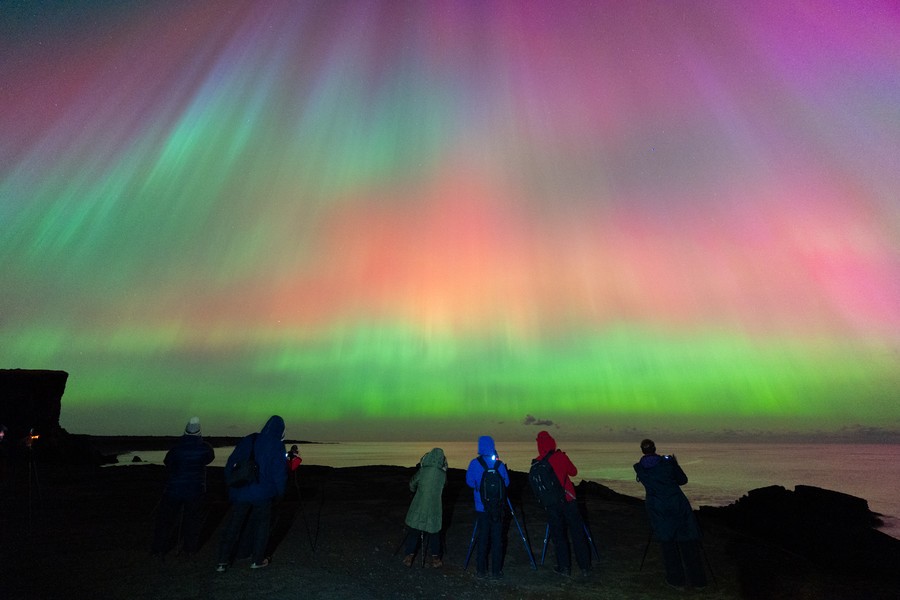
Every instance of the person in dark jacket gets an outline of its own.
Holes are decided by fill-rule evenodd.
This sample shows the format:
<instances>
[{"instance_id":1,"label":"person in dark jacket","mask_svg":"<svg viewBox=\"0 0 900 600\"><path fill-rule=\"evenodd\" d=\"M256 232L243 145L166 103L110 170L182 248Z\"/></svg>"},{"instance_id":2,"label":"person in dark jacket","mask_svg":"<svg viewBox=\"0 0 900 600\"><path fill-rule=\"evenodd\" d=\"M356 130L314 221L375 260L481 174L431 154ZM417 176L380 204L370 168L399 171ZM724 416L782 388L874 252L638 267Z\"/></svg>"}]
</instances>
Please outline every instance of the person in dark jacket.
<instances>
[{"instance_id":1,"label":"person in dark jacket","mask_svg":"<svg viewBox=\"0 0 900 600\"><path fill-rule=\"evenodd\" d=\"M252 569L266 568L270 561L266 555L273 501L284 495L287 478L287 467L283 440L285 429L284 420L279 416L273 415L258 434L251 434L243 438L236 446L229 458L225 469L226 483L229 483L230 468L236 463L248 459L252 452L259 469L257 481L240 487L229 486L229 498L232 503L232 511L220 543L217 571L224 572L233 558L235 548L243 533L250 538L252 546Z\"/></svg>"},{"instance_id":2,"label":"person in dark jacket","mask_svg":"<svg viewBox=\"0 0 900 600\"><path fill-rule=\"evenodd\" d=\"M680 487L689 481L674 455L659 456L656 452L655 442L645 438L641 443L642 457L634 466L638 481L643 485L646 491L645 505L654 537L660 542L665 566L667 584L682 589L688 582L699 589L706 586L706 576L701 560L699 543L700 533L691 505Z\"/></svg>"},{"instance_id":3,"label":"person in dark jacket","mask_svg":"<svg viewBox=\"0 0 900 600\"><path fill-rule=\"evenodd\" d=\"M500 515L487 513L481 498L481 481L487 469L493 469L499 464L498 471L506 488L510 482L507 468L505 464L498 460L494 439L489 436L481 436L478 441L478 456L470 462L466 475L466 481L469 487L473 488L476 515L477 541L478 548L476 560L476 575L484 578L487 574L489 551L492 576L498 578L503 576L502 571L503 547L502 540L503 514L502 505Z\"/></svg>"},{"instance_id":4,"label":"person in dark jacket","mask_svg":"<svg viewBox=\"0 0 900 600\"><path fill-rule=\"evenodd\" d=\"M418 469L408 484L411 491L415 493L405 519L407 530L403 563L408 567L412 566L419 538L425 534L429 540L432 567L437 568L442 566L440 533L443 521L442 494L446 481L448 465L443 450L439 448L435 448L421 458ZM422 548L423 554L427 550Z\"/></svg>"},{"instance_id":5,"label":"person in dark jacket","mask_svg":"<svg viewBox=\"0 0 900 600\"><path fill-rule=\"evenodd\" d=\"M558 450L555 439L546 431L540 431L536 438L538 453L536 460L541 460L548 456L547 460L564 490L565 494L564 501L555 506L545 507L551 537L556 551L557 561L556 572L568 576L571 572L571 562L569 536L571 537L576 559L583 575L588 575L590 570L590 552L583 522L577 506L574 484L569 477L577 475L577 469L564 451Z\"/></svg>"},{"instance_id":6,"label":"person in dark jacket","mask_svg":"<svg viewBox=\"0 0 900 600\"><path fill-rule=\"evenodd\" d=\"M151 550L154 555L163 556L178 540L173 536L180 517L182 545L181 553L191 555L199 549L199 541L202 524L202 514L206 490L206 466L214 460L215 454L212 446L202 439L199 417L192 417L187 424L183 434L175 446L168 451L164 459L167 470L167 478L163 494L159 504L154 535Z\"/></svg>"}]
</instances>

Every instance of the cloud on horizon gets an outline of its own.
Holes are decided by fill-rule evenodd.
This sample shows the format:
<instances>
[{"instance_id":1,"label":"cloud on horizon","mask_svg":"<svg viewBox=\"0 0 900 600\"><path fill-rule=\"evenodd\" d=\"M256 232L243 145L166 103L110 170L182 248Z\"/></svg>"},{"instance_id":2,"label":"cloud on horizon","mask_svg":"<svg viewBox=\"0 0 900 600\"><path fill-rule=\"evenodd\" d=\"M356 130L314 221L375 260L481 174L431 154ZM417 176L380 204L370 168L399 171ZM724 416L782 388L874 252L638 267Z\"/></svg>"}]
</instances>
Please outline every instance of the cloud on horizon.
<instances>
[{"instance_id":1,"label":"cloud on horizon","mask_svg":"<svg viewBox=\"0 0 900 600\"><path fill-rule=\"evenodd\" d=\"M538 419L531 414L527 414L523 421L523 425L530 426L554 426L554 422L549 419Z\"/></svg>"}]
</instances>

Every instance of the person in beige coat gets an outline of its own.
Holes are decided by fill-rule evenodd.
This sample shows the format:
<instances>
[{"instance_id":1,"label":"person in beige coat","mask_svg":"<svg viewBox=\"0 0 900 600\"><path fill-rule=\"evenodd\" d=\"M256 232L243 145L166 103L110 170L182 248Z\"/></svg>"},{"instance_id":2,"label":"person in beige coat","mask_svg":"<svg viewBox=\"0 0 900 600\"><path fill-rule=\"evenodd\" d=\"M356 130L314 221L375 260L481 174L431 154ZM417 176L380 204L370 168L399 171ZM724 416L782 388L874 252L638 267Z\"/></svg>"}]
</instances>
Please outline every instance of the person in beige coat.
<instances>
[{"instance_id":1,"label":"person in beige coat","mask_svg":"<svg viewBox=\"0 0 900 600\"><path fill-rule=\"evenodd\" d=\"M407 533L405 541L405 556L402 563L410 568L415 557L419 539L427 537L431 560L431 566L437 568L442 566L440 532L443 524L442 493L446 482L447 462L442 448L435 448L421 458L418 469L409 484L410 490L415 493L406 516Z\"/></svg>"}]
</instances>

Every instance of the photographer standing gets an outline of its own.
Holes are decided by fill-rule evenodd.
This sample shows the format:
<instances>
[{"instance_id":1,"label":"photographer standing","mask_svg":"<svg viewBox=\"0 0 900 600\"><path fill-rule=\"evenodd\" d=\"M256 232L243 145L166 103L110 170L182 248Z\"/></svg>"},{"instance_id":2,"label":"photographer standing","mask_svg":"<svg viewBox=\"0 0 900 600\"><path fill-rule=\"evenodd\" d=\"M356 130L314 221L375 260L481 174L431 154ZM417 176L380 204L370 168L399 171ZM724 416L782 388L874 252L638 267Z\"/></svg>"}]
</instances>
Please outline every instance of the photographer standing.
<instances>
[{"instance_id":1,"label":"photographer standing","mask_svg":"<svg viewBox=\"0 0 900 600\"><path fill-rule=\"evenodd\" d=\"M634 466L638 481L646 488L646 508L654 536L660 542L666 571L666 581L671 587L682 588L689 582L696 588L706 587L706 577L700 554L698 526L689 501L680 487L688 482L687 476L678 464L674 455L658 456L653 440L645 439L641 442L642 458Z\"/></svg>"},{"instance_id":2,"label":"photographer standing","mask_svg":"<svg viewBox=\"0 0 900 600\"><path fill-rule=\"evenodd\" d=\"M192 556L199 548L206 489L206 467L215 457L214 448L202 438L199 417L192 417L188 422L182 435L176 445L168 451L164 459L167 470L167 479L162 499L159 504L155 531L151 549L151 554L162 557L168 551L173 541L175 528L180 519L180 530L183 538L181 554Z\"/></svg>"}]
</instances>

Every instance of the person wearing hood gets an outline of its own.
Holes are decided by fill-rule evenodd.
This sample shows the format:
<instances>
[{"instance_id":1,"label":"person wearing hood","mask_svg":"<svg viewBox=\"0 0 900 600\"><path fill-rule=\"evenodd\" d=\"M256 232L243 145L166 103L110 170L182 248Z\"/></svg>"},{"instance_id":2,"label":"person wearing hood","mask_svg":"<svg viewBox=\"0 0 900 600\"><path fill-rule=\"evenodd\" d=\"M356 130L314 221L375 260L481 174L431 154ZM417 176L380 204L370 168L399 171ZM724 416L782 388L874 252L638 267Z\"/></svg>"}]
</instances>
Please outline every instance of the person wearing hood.
<instances>
[{"instance_id":1,"label":"person wearing hood","mask_svg":"<svg viewBox=\"0 0 900 600\"><path fill-rule=\"evenodd\" d=\"M487 576L488 556L490 552L490 564L492 576L496 578L502 577L502 560L503 556L502 531L504 508L502 504L496 512L487 511L481 496L481 486L483 477L488 470L496 471L502 479L504 487L508 487L510 482L507 467L498 458L493 438L489 436L481 436L478 441L478 456L471 461L466 472L466 484L473 489L476 516L477 538L476 576L481 577Z\"/></svg>"},{"instance_id":2,"label":"person wearing hood","mask_svg":"<svg viewBox=\"0 0 900 600\"><path fill-rule=\"evenodd\" d=\"M412 566L420 536L427 534L431 556L431 567L438 568L442 566L440 533L443 521L442 494L446 481L448 465L443 450L439 448L435 448L421 458L418 469L409 483L410 491L415 493L406 516L405 523L408 529L405 544L405 556L403 560L404 565L408 567ZM422 551L427 552L423 546Z\"/></svg>"},{"instance_id":3,"label":"person wearing hood","mask_svg":"<svg viewBox=\"0 0 900 600\"><path fill-rule=\"evenodd\" d=\"M224 572L232 560L235 549L244 529L244 535L249 535L252 547L252 568L257 569L269 566L269 559L266 555L273 500L284 495L287 478L286 458L283 440L285 429L284 419L277 415L272 415L259 433L246 436L238 443L229 458L225 470L226 481L229 485L229 499L232 503L231 516L221 538L217 571ZM230 486L229 475L232 466L249 458L251 453L258 467L257 481L239 487Z\"/></svg>"},{"instance_id":4,"label":"person wearing hood","mask_svg":"<svg viewBox=\"0 0 900 600\"><path fill-rule=\"evenodd\" d=\"M202 439L199 417L193 417L188 421L183 434L175 445L166 454L164 460L167 477L163 494L158 506L156 524L150 553L156 556L163 556L177 540L173 540L177 524L180 516L181 520L180 528L182 540L181 554L192 555L199 549L203 507L206 493L206 466L214 460L215 452L211 445Z\"/></svg>"},{"instance_id":5,"label":"person wearing hood","mask_svg":"<svg viewBox=\"0 0 900 600\"><path fill-rule=\"evenodd\" d=\"M654 441L645 438L641 443L642 457L634 466L637 479L646 489L645 505L654 537L660 542L665 566L667 583L674 588L683 588L688 582L698 589L706 586L706 576L701 559L699 544L700 532L689 501L680 487L689 481L674 455L657 455Z\"/></svg>"},{"instance_id":6,"label":"person wearing hood","mask_svg":"<svg viewBox=\"0 0 900 600\"><path fill-rule=\"evenodd\" d=\"M590 570L590 552L582 518L577 505L574 485L570 478L579 472L565 452L558 450L556 440L546 431L540 431L536 438L538 455L535 461L546 459L564 490L564 500L557 505L545 507L551 537L556 551L557 563L556 572L567 576L571 574L570 537L577 562L583 575L588 575Z\"/></svg>"}]
</instances>

